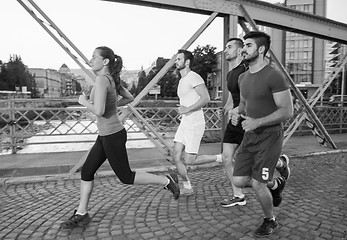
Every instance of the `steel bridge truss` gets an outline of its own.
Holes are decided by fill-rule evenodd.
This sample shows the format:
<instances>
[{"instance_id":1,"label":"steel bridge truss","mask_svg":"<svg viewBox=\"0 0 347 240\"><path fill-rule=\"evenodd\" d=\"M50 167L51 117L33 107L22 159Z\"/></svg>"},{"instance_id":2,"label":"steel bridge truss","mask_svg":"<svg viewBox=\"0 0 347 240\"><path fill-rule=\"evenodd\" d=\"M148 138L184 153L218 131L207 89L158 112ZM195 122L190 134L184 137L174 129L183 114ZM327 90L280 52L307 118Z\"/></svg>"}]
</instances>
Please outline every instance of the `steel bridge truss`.
<instances>
[{"instance_id":1,"label":"steel bridge truss","mask_svg":"<svg viewBox=\"0 0 347 240\"><path fill-rule=\"evenodd\" d=\"M255 31L257 28L257 24L302 34L323 39L347 44L347 24L342 23L318 16L297 11L284 7L260 1L248 0L142 0L136 1L128 0L107 0L107 1L161 8L180 11L209 15L208 19L202 25L180 49L188 49L192 44L204 31L213 21L217 17L224 17L224 34L223 38L225 44L229 37L237 35L237 26L239 23L245 32L250 31L244 22L247 21ZM312 108L320 98L347 62L347 55L337 64L332 72L307 102L285 69L270 49L271 55L279 69L283 72L299 102L295 107L299 112L285 132L285 143L295 131L302 121L305 120L307 124L312 130L321 144L336 149L336 146L320 121L312 110ZM81 68L88 76L87 82L93 85L95 76L91 71L87 70L76 55L80 57L87 66L90 62L42 10L37 6L33 0L17 0L20 4L41 26L65 51ZM128 116L132 116L132 120L142 128L144 132L155 144L160 149L166 148L169 155L172 153L172 147L158 133L154 127L147 123L140 113L134 108L139 102L157 83L168 71L173 66L176 56L174 55L158 73L136 97L134 101L128 105L128 108L123 108L120 117L122 120ZM225 79L228 68L224 59L222 59L222 77ZM223 102L226 102L226 89L224 81L222 81L223 89ZM73 168L71 172L75 172L84 160L84 156L79 163ZM72 53L68 46L76 53Z\"/></svg>"}]
</instances>

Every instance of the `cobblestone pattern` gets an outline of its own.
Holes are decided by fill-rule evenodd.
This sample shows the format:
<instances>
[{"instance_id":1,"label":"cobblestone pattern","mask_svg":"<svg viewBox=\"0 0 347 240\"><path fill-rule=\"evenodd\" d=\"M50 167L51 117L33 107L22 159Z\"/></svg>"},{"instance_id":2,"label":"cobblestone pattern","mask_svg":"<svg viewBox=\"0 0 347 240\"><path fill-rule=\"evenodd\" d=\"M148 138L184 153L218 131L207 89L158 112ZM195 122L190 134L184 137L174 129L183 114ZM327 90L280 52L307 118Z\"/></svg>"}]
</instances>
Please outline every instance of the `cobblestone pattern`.
<instances>
[{"instance_id":1,"label":"cobblestone pattern","mask_svg":"<svg viewBox=\"0 0 347 240\"><path fill-rule=\"evenodd\" d=\"M221 199L226 198L231 187L221 166L208 169L199 169L190 173L193 185L196 191L194 196L182 197L177 201L173 200L172 195L167 191L155 186L135 186L123 185L114 177L103 177L96 180L93 195L90 202L90 214L93 219L87 227L78 227L72 230L60 230L60 223L71 216L78 203L79 187L79 181L65 179L42 182L12 184L2 187L0 195L0 239L104 239L134 239L138 240L157 239L161 240L178 239L200 240L207 239L241 239L246 240L255 238L253 233L262 222L262 212L252 189L248 188L244 190L247 198L247 205L225 209L219 205ZM283 194L284 198L282 205L274 210L281 227L268 239L316 239L347 239L347 166L346 153L342 153L295 159L291 159L292 176L288 182Z\"/></svg>"}]
</instances>

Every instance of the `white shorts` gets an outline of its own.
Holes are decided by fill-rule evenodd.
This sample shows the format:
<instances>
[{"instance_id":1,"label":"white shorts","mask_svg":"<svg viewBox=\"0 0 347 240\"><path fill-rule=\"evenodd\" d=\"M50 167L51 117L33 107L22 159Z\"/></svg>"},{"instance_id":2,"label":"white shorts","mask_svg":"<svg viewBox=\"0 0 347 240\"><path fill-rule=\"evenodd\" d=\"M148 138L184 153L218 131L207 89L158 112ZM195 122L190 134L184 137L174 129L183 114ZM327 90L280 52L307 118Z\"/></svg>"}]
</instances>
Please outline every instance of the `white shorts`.
<instances>
[{"instance_id":1,"label":"white shorts","mask_svg":"<svg viewBox=\"0 0 347 240\"><path fill-rule=\"evenodd\" d=\"M182 143L185 147L185 152L192 154L197 154L199 150L201 140L204 134L205 128L205 122L201 122L201 123L192 124L182 123L184 124L181 123L178 128L174 138L174 142L178 142Z\"/></svg>"}]
</instances>

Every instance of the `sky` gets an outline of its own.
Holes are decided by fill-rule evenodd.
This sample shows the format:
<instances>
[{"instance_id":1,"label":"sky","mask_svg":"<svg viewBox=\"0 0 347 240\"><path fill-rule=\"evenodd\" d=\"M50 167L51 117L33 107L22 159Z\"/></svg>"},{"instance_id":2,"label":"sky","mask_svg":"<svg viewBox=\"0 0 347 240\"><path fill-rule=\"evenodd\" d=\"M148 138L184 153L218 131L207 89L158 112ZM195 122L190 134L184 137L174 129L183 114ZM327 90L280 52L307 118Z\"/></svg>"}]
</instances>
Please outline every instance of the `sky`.
<instances>
[{"instance_id":1,"label":"sky","mask_svg":"<svg viewBox=\"0 0 347 240\"><path fill-rule=\"evenodd\" d=\"M148 68L158 57L171 58L210 16L147 7L95 0L35 0L35 2L43 11L60 29L79 50L89 59L94 49L99 46L108 46L123 58L124 68L128 70L138 70L142 68ZM16 0L1 0L0 7L1 30L0 45L0 60L7 63L12 55L19 55L24 63L30 68L44 68L59 69L64 62L71 69L80 68L72 59L29 14ZM223 50L223 21L218 17L194 43L188 50L193 50L197 45L204 46L209 44L217 48L217 52ZM347 23L347 16L344 12L347 8L347 0L327 0L327 18L345 23ZM278 2L278 0L266 0L270 2Z\"/></svg>"}]
</instances>

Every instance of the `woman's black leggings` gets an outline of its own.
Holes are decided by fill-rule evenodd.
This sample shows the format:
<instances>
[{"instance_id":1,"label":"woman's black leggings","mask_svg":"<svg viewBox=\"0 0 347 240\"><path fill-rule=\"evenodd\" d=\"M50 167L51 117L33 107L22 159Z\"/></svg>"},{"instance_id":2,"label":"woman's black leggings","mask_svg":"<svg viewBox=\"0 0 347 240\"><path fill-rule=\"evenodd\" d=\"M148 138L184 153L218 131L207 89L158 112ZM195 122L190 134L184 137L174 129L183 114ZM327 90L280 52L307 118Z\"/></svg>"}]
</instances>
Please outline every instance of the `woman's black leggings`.
<instances>
[{"instance_id":1,"label":"woman's black leggings","mask_svg":"<svg viewBox=\"0 0 347 240\"><path fill-rule=\"evenodd\" d=\"M126 130L122 128L122 130L113 134L106 136L98 136L95 143L90 151L86 160L81 170L81 179L85 181L90 181L94 180L94 176L96 172L105 161L107 158L113 170L122 183L127 184L133 184L135 177L135 172L132 171L129 164L127 152L126 148L127 134Z\"/></svg>"}]
</instances>

